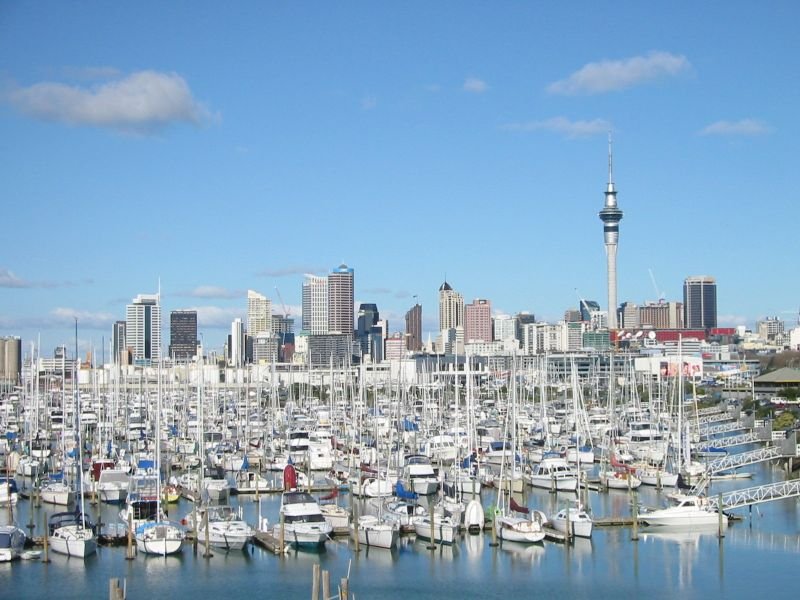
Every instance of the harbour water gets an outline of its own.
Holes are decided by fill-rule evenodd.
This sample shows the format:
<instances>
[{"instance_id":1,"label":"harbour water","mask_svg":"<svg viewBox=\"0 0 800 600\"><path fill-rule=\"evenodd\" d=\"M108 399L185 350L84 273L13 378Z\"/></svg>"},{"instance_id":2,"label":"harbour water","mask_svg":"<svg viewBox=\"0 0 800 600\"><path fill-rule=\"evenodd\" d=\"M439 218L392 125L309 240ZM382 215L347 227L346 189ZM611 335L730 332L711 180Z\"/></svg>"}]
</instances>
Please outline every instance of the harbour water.
<instances>
[{"instance_id":1,"label":"harbour water","mask_svg":"<svg viewBox=\"0 0 800 600\"><path fill-rule=\"evenodd\" d=\"M34 560L0 564L0 595L4 598L107 598L109 578L126 579L128 598L169 598L252 597L309 598L310 592L313 563L329 571L334 592L341 578L349 576L350 591L357 598L502 598L528 596L584 598L637 597L666 598L755 597L768 590L789 594L796 584L796 570L800 554L800 503L794 498L738 510L741 520L731 522L720 541L715 527L707 531L674 531L654 533L640 528L638 541L633 541L630 527L596 527L591 540L577 540L571 545L548 542L528 546L505 542L492 548L490 534L461 536L454 546L439 546L433 551L412 536L403 537L396 551L362 547L358 553L346 538L332 539L321 552L292 551L280 558L254 545L243 551L213 551L212 558L204 559L202 545L195 552L189 543L179 555L162 558L140 555L128 562L124 547L102 547L88 559L75 559L51 553L49 564ZM630 515L631 505L627 491L588 492L594 517ZM711 494L778 480L786 476L776 464L764 463L751 467L754 479L714 482ZM528 489L520 500L551 515L574 495ZM30 500L20 500L13 519L23 527L30 522L33 509L34 535L40 535L44 515L62 510L51 507L32 508ZM107 524L117 521L117 507L87 504L87 512ZM638 497L642 506L661 506L666 493L642 486ZM246 520L255 526L259 507L250 497L233 498L233 504L241 502ZM261 512L273 522L277 519L279 495L262 496ZM183 499L170 508L170 517L177 521L191 511L191 503ZM481 500L486 507L494 502L494 491L485 489ZM349 502L346 494L339 497L342 504Z\"/></svg>"}]
</instances>

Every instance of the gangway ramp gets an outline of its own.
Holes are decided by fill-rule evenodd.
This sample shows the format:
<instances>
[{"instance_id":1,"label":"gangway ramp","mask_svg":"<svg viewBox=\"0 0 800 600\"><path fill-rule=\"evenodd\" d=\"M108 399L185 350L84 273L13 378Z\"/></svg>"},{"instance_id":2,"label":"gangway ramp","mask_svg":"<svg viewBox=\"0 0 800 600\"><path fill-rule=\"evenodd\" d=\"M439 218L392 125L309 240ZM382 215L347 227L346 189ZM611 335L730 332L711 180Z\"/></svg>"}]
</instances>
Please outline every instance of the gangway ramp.
<instances>
[{"instance_id":1,"label":"gangway ramp","mask_svg":"<svg viewBox=\"0 0 800 600\"><path fill-rule=\"evenodd\" d=\"M729 448L735 446L767 441L761 433L756 432L747 433L711 439L699 442L692 447L697 451L706 451L712 448Z\"/></svg>"},{"instance_id":2,"label":"gangway ramp","mask_svg":"<svg viewBox=\"0 0 800 600\"><path fill-rule=\"evenodd\" d=\"M719 509L721 497L723 510L734 509L757 504L800 496L800 478L786 481L769 484L723 493L717 496L708 498L709 505L715 509Z\"/></svg>"}]
</instances>

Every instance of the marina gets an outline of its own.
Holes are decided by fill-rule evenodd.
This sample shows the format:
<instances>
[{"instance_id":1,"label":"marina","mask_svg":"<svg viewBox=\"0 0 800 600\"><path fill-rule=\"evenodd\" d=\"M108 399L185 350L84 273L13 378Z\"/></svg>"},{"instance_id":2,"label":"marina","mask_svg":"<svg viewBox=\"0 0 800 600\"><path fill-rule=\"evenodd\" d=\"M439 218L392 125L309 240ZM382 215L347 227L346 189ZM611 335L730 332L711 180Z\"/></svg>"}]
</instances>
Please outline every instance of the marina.
<instances>
[{"instance_id":1,"label":"marina","mask_svg":"<svg viewBox=\"0 0 800 600\"><path fill-rule=\"evenodd\" d=\"M292 398L281 385L185 387L180 393L166 386L167 376L132 394L119 384L102 393L71 389L6 395L3 402L20 415L18 431L6 430L3 467L17 494L8 483L0 521L24 525L28 542L0 572L0 583L17 598L40 597L41 588L29 589L22 582L33 576L53 595L68 572L72 595L106 595L110 579L125 587L115 592L135 599L155 592L187 597L198 592L243 593L275 587L286 597L302 597L333 577L332 595L344 585L355 597L398 597L413 593L432 598L443 585L475 581L464 597L499 597L520 586L547 585L554 595L607 597L617 588L664 598L680 590L717 595L743 576L736 564L749 564L768 547L773 559L791 564L798 557L798 484L793 433L775 437L768 423L743 415L738 405L723 400L702 410L690 397L680 407L688 425L673 430L662 417L678 409L672 380L663 380L659 403L639 403L634 421L649 420L652 439L624 442L630 406L614 408L606 391L586 398L581 386L544 385L542 372L527 371L507 395L485 386L467 371L460 387L429 383L425 393L366 393L367 388L393 390L391 383L363 385L355 369L351 395L336 385ZM41 535L55 513L72 515L82 511L97 542L87 553L57 550L58 539ZM737 440L725 456L692 459L695 469L680 470L683 488L669 484L668 476L683 460L672 448L686 447L679 434L698 440L694 448L702 453L701 439L722 447L729 437ZM102 473L124 472L130 481L122 495L101 495L96 484ZM42 491L52 473L63 473L63 484L72 495L63 506ZM634 455L649 456L648 469L655 469L653 485L632 486L633 473L644 474ZM530 481L539 464L555 465L548 485ZM426 457L423 451L443 446L458 448L452 460ZM573 437L596 449L580 462L579 452L566 453ZM467 523L467 504L477 505L482 514L477 530ZM461 492L460 478L470 476L480 482L478 494ZM23 473L35 448L41 456L36 478ZM748 465L747 478L714 476ZM481 446L502 448L497 458L483 457ZM616 472L627 485L611 484L601 473ZM668 507L691 499L694 514ZM85 405L98 417L88 425L80 416ZM606 429L587 429L589 413ZM166 535L174 525L174 542L145 536ZM443 443L443 432L451 430L463 435ZM424 565L425 577L405 578ZM67 417L53 428L53 415ZM328 468L311 469L314 460ZM570 476L573 486L559 484Z\"/></svg>"}]
</instances>

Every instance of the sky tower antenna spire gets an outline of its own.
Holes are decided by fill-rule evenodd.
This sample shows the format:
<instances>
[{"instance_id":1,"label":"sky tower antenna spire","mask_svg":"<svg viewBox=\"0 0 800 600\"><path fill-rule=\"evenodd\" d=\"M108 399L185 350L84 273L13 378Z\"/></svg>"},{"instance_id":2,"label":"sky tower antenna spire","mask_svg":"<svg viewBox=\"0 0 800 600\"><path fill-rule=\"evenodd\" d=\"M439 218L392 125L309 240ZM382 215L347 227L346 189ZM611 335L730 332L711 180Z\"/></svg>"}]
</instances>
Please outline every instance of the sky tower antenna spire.
<instances>
[{"instance_id":1,"label":"sky tower antenna spire","mask_svg":"<svg viewBox=\"0 0 800 600\"><path fill-rule=\"evenodd\" d=\"M613 184L613 159L612 138L612 134L610 130L608 133L608 182Z\"/></svg>"}]
</instances>

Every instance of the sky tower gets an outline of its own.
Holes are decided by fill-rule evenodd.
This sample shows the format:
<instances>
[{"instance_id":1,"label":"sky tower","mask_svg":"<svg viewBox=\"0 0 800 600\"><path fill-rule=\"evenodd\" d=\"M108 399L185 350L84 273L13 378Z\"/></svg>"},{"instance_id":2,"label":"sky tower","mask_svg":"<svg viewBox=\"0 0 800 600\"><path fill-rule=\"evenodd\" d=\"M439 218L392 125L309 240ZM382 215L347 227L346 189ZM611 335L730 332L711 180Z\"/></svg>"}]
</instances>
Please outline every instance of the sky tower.
<instances>
[{"instance_id":1,"label":"sky tower","mask_svg":"<svg viewBox=\"0 0 800 600\"><path fill-rule=\"evenodd\" d=\"M613 180L612 149L611 137L609 134L608 151L608 181L605 193L605 202L604 207L599 213L599 218L603 221L604 240L607 257L607 283L608 305L608 327L612 330L617 329L617 247L619 235L619 225L624 213L617 207L616 191Z\"/></svg>"}]
</instances>

